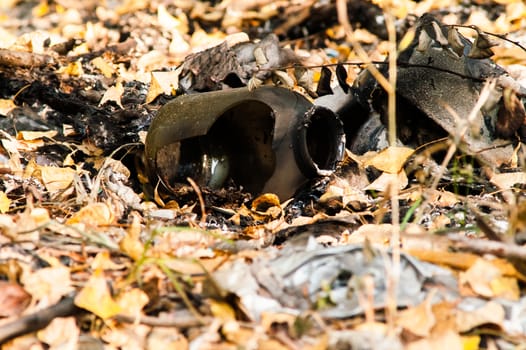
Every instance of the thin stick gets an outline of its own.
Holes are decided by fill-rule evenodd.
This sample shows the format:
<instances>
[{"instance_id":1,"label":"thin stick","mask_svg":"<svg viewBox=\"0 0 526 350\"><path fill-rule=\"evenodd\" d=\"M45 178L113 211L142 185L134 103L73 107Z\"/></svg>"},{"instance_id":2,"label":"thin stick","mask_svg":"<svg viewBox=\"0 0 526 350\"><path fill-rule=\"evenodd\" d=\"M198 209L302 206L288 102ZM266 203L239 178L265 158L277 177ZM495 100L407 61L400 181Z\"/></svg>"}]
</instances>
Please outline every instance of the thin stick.
<instances>
[{"instance_id":1,"label":"thin stick","mask_svg":"<svg viewBox=\"0 0 526 350\"><path fill-rule=\"evenodd\" d=\"M187 176L187 180L190 184L196 193L197 194L200 205L201 213L201 217L200 222L205 224L206 220L206 213L204 200L201 192L198 186L195 182L194 180Z\"/></svg>"},{"instance_id":2,"label":"thin stick","mask_svg":"<svg viewBox=\"0 0 526 350\"><path fill-rule=\"evenodd\" d=\"M502 34L497 34L480 30L479 26L473 25L463 25L453 24L451 25L447 25L445 26L460 28L466 28L471 29L484 34L495 37L508 42L520 48L524 51L526 51L526 47L522 45L517 41L512 40L506 37L510 33Z\"/></svg>"},{"instance_id":3,"label":"thin stick","mask_svg":"<svg viewBox=\"0 0 526 350\"><path fill-rule=\"evenodd\" d=\"M209 323L210 319L205 317L200 320L193 316L189 316L179 317L172 319L166 319L161 317L157 317L147 316L142 315L136 318L132 316L121 314L119 314L113 317L116 321L124 323L130 323L132 324L137 322L144 325L155 327L172 327L180 329L185 329L193 327L202 326L204 320L205 324Z\"/></svg>"},{"instance_id":4,"label":"thin stick","mask_svg":"<svg viewBox=\"0 0 526 350\"><path fill-rule=\"evenodd\" d=\"M397 137L396 122L396 92L397 70L397 63L396 30L395 24L391 14L387 13L384 13L389 43L389 53L388 57L389 67L389 84L391 88L388 92L388 138L390 146L395 146Z\"/></svg>"},{"instance_id":5,"label":"thin stick","mask_svg":"<svg viewBox=\"0 0 526 350\"><path fill-rule=\"evenodd\" d=\"M46 328L55 318L62 317L67 317L77 315L83 311L74 304L74 297L65 297L56 304L31 314L22 317L12 322L0 326L0 344L3 344L8 341L19 336L31 333Z\"/></svg>"},{"instance_id":6,"label":"thin stick","mask_svg":"<svg viewBox=\"0 0 526 350\"><path fill-rule=\"evenodd\" d=\"M340 24L344 29L347 38L356 52L359 58L363 61L365 66L373 76L384 89L389 94L393 88L390 84L388 80L379 71L372 63L369 57L363 48L357 40L356 40L352 26L349 21L347 13L347 4L346 0L336 0L336 6L337 10L338 20Z\"/></svg>"}]
</instances>

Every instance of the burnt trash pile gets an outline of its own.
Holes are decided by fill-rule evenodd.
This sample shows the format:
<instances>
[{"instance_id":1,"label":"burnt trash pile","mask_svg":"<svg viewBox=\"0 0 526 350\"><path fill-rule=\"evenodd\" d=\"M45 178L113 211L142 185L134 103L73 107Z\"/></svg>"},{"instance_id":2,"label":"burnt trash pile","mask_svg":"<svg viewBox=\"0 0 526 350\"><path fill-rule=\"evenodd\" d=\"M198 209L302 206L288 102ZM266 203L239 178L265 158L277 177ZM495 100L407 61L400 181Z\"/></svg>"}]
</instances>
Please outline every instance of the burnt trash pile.
<instances>
[{"instance_id":1,"label":"burnt trash pile","mask_svg":"<svg viewBox=\"0 0 526 350\"><path fill-rule=\"evenodd\" d=\"M308 179L329 175L344 157L344 146L357 155L387 147L387 94L368 70L364 69L351 86L347 85L343 65L336 66L337 86L331 87L331 71L324 67L316 92L310 89L299 58L289 49L282 48L275 35L270 35L258 42L225 43L188 57L179 68L179 88L184 94L160 109L150 128L146 146L146 163L152 184L160 182L171 194L180 191L189 175L196 175L199 184L215 190L232 180L254 195L266 192L276 193L283 199L290 198ZM493 62L491 47L496 44L488 35L473 27L477 34L474 43L467 39L453 26L446 26L428 13L417 20L412 41L397 57L396 113L398 144L414 148L448 137L452 138L463 152L492 167L506 166L512 157L516 144L526 137L525 113L526 89L513 79L504 69ZM296 83L285 72L285 68L295 67ZM288 90L294 83L304 88L305 98L300 92ZM378 64L379 71L387 77L389 73L387 64ZM268 78L281 86L260 86Z\"/></svg>"}]
</instances>

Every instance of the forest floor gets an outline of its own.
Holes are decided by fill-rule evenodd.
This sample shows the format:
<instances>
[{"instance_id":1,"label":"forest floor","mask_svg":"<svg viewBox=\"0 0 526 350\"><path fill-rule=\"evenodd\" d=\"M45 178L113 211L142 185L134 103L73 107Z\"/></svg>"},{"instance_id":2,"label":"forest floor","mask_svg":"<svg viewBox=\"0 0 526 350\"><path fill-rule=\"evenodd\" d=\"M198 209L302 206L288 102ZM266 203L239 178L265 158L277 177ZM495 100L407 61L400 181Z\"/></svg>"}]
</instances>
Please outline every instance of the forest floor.
<instances>
[{"instance_id":1,"label":"forest floor","mask_svg":"<svg viewBox=\"0 0 526 350\"><path fill-rule=\"evenodd\" d=\"M450 349L525 349L526 345L526 181L523 141L526 137L526 4L520 0L391 0L308 1L87 0L4 0L0 5L0 338L1 349ZM161 107L185 93L198 96L205 90L229 91L231 73L237 74L236 86L249 85L253 92L278 83L314 104L318 95L371 99L376 115L368 110L359 121L339 110L345 126L347 148L336 170L295 187L292 196L252 192L232 182L216 190L190 179L176 192L154 184L143 154L149 126ZM388 111L390 80L380 78L389 69L394 80L395 61L388 69L388 52L399 53L396 114ZM426 71L432 58L417 67L414 58L432 51L447 62L439 69ZM395 114L399 142L387 146L395 131L388 126ZM248 166L243 175L260 179L259 170ZM458 52L454 33L467 38ZM367 62L374 62L381 73L367 72ZM249 47L250 57L240 65L242 49ZM163 165L168 172L174 159L168 157ZM357 96L341 93L352 85ZM377 118L369 129L359 126ZM425 12L437 19L425 23ZM459 61L466 65L453 75ZM376 137L383 131L385 146ZM430 85L439 92L427 94ZM406 53L413 59L403 64ZM233 132L228 138L244 137Z\"/></svg>"}]
</instances>

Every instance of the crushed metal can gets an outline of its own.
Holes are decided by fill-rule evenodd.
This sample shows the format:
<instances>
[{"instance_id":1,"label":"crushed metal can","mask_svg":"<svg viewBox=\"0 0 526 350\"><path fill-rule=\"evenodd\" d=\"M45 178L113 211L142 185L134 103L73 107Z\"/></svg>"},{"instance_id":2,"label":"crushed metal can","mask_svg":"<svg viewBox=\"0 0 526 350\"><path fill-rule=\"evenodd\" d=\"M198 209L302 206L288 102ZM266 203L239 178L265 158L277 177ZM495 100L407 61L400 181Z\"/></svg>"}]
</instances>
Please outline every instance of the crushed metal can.
<instances>
[{"instance_id":1,"label":"crushed metal can","mask_svg":"<svg viewBox=\"0 0 526 350\"><path fill-rule=\"evenodd\" d=\"M170 192L176 193L179 188L188 184L187 178L193 179L199 186L213 190L221 188L230 181L253 194L271 192L283 199L289 198L310 179L319 176L330 175L343 157L345 148L345 136L342 123L336 113L324 107L316 106L301 94L285 88L270 86L264 86L251 91L247 88L240 88L183 95L176 98L160 108L148 131L145 146L146 164L150 182L155 185L159 183Z\"/></svg>"}]
</instances>

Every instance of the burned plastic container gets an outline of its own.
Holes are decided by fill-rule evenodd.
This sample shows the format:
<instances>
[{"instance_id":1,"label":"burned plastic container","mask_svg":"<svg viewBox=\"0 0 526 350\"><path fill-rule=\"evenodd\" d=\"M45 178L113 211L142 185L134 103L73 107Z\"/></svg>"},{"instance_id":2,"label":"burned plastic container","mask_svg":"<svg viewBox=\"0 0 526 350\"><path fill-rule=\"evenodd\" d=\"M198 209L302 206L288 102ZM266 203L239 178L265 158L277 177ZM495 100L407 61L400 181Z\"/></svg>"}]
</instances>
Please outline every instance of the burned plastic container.
<instances>
[{"instance_id":1,"label":"burned plastic container","mask_svg":"<svg viewBox=\"0 0 526 350\"><path fill-rule=\"evenodd\" d=\"M301 94L284 88L265 86L252 91L241 88L180 96L162 107L152 122L146 140L145 153L150 181L155 184L159 182L170 191L175 192L181 187L188 184L187 177L191 178L201 186L211 189L220 189L230 180L253 194L273 192L283 199L291 197L299 187L311 178L330 174L342 158L345 147L345 137L342 124L337 115L327 108L315 106Z\"/></svg>"},{"instance_id":2,"label":"burned plastic container","mask_svg":"<svg viewBox=\"0 0 526 350\"><path fill-rule=\"evenodd\" d=\"M397 58L396 111L397 136L400 143L413 148L428 144L449 136L462 142L461 147L464 153L474 156L485 163L500 166L512 159L515 147L512 142L519 138L526 139L526 127L523 128L526 112L520 99L526 99L526 89L511 78L506 71L491 59L491 45L482 33L476 32L476 40L472 42L463 36L452 26L445 26L430 14L424 14L416 23L414 39L408 47L399 53ZM346 89L341 86L336 87L332 93L318 98L314 103L335 111L342 119L348 142L347 147L353 153L362 154L372 150L378 151L388 146L387 128L388 120L387 105L388 95L369 71L363 70L355 80L352 87ZM495 84L482 106L475 108L485 85L492 79ZM386 63L377 68L388 78L389 67Z\"/></svg>"}]
</instances>

